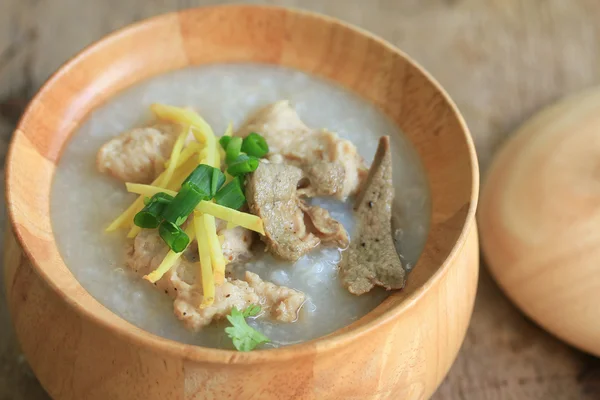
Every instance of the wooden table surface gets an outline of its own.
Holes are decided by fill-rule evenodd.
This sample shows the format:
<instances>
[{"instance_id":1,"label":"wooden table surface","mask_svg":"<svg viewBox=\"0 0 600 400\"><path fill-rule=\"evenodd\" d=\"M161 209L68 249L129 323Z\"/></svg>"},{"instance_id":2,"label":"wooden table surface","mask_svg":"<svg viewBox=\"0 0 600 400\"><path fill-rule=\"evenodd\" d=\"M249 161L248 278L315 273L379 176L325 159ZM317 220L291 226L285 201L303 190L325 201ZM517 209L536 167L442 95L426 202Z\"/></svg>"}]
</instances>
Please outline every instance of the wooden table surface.
<instances>
[{"instance_id":1,"label":"wooden table surface","mask_svg":"<svg viewBox=\"0 0 600 400\"><path fill-rule=\"evenodd\" d=\"M565 94L600 83L600 1L593 0L287 0L251 2L274 4L304 8L331 15L360 26L390 41L415 58L442 83L461 109L474 135L482 171L486 170L494 153L514 128L534 112ZM528 320L507 300L482 266L479 290L472 321L458 359L433 399L474 399L478 400L513 399L577 400L600 399L600 359L579 352L561 343ZM49 75L78 50L109 32L137 20L179 8L224 3L229 1L106 0L100 1L65 0L0 0L0 156L3 161L10 135L25 104ZM6 306L0 300L0 400L47 399L19 354L9 327ZM5 221L3 204L0 218Z\"/></svg>"}]
</instances>

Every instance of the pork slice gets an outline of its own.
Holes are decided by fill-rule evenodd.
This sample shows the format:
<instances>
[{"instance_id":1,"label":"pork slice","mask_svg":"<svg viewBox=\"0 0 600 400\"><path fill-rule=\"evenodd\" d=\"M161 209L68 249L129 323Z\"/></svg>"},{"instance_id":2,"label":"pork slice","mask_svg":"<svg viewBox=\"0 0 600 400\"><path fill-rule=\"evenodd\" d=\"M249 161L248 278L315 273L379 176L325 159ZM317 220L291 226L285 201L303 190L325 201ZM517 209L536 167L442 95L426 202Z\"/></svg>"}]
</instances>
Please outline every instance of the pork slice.
<instances>
[{"instance_id":1,"label":"pork slice","mask_svg":"<svg viewBox=\"0 0 600 400\"><path fill-rule=\"evenodd\" d=\"M222 246L223 254L228 264L243 262L251 258L252 254L251 247L253 242L254 236L253 232L247 229L237 226L233 228L227 229L227 222L222 220L217 219L217 234L222 237Z\"/></svg>"},{"instance_id":2,"label":"pork slice","mask_svg":"<svg viewBox=\"0 0 600 400\"><path fill-rule=\"evenodd\" d=\"M340 138L337 134L324 130L317 130L310 128L303 123L295 110L290 106L289 101L279 101L260 110L254 115L237 131L236 135L244 137L252 132L256 132L264 136L270 148L269 159L275 162L283 161L294 165L303 170L306 183L302 194L309 196L334 196L343 200L348 196L356 193L366 172L366 167L356 148L350 141Z\"/></svg>"},{"instance_id":3,"label":"pork slice","mask_svg":"<svg viewBox=\"0 0 600 400\"><path fill-rule=\"evenodd\" d=\"M261 109L249 118L241 128L236 132L236 136L244 137L253 132L259 133L266 139L269 146L270 153L284 153L286 149L290 149L290 142L299 142L298 138L312 134L312 130L303 123L294 109L290 106L289 101L284 100L273 103Z\"/></svg>"},{"instance_id":4,"label":"pork slice","mask_svg":"<svg viewBox=\"0 0 600 400\"><path fill-rule=\"evenodd\" d=\"M279 286L263 281L255 274L247 273L245 280L227 279L223 284L216 287L214 303L209 307L199 308L203 298L201 285L197 281L199 267L197 263L189 262L183 255L175 264L155 285L156 289L169 295L174 301L174 313L184 324L189 330L198 331L212 322L223 318L230 313L233 307L243 310L248 306L252 304L260 305L265 311L261 316L284 322L293 322L304 301L304 294L295 290ZM167 253L168 249L156 231L143 229L137 236L127 250L126 265L138 275L143 276L149 273L158 267Z\"/></svg>"},{"instance_id":5,"label":"pork slice","mask_svg":"<svg viewBox=\"0 0 600 400\"><path fill-rule=\"evenodd\" d=\"M176 125L162 123L146 127L132 129L110 140L101 147L97 154L97 169L103 173L107 173L120 180L129 182L144 183L151 183L164 169L165 162L169 157L179 132Z\"/></svg>"},{"instance_id":6,"label":"pork slice","mask_svg":"<svg viewBox=\"0 0 600 400\"><path fill-rule=\"evenodd\" d=\"M360 295L368 292L376 285L388 289L400 289L404 286L405 278L405 272L395 248L392 235L391 221L393 196L391 152L389 137L381 137L375 157L364 186L356 200L355 207L358 225L358 232L350 244L348 250L343 253L340 268L343 285L353 294Z\"/></svg>"},{"instance_id":7,"label":"pork slice","mask_svg":"<svg viewBox=\"0 0 600 400\"><path fill-rule=\"evenodd\" d=\"M344 191L344 183L346 176L346 172L343 165L338 162L333 162L318 161L303 166L303 179L298 190L299 194L309 197L324 196L333 196Z\"/></svg>"},{"instance_id":8,"label":"pork slice","mask_svg":"<svg viewBox=\"0 0 600 400\"><path fill-rule=\"evenodd\" d=\"M309 205L301 201L300 206L305 214L305 220L307 223L308 229L316 235L320 239L323 244L331 244L343 249L346 249L349 245L349 238L347 232L341 223L331 217L330 213L322 207Z\"/></svg>"},{"instance_id":9,"label":"pork slice","mask_svg":"<svg viewBox=\"0 0 600 400\"><path fill-rule=\"evenodd\" d=\"M257 274L247 271L245 275L245 280L259 297L262 310L269 314L272 319L284 322L294 322L298 317L299 311L306 299L305 293L286 287L276 285L270 282L263 281Z\"/></svg>"},{"instance_id":10,"label":"pork slice","mask_svg":"<svg viewBox=\"0 0 600 400\"><path fill-rule=\"evenodd\" d=\"M144 276L157 269L169 250L165 243L159 235L157 230L153 230L143 229L135 238L132 244L128 244L125 263L127 267L134 271L138 276ZM175 263L173 267L160 280L155 283L157 289L164 292L174 298L177 297L178 293L188 291L195 284L196 278L196 271L192 267L193 263L187 261L184 257L180 257Z\"/></svg>"},{"instance_id":11,"label":"pork slice","mask_svg":"<svg viewBox=\"0 0 600 400\"><path fill-rule=\"evenodd\" d=\"M294 261L320 244L320 239L312 233L307 231L304 221L304 215L300 207L297 192L297 185L302 177L302 172L299 168L286 164L280 164L261 162L256 170L248 177L245 190L250 212L260 217L263 222L265 234L262 238L270 252L281 259Z\"/></svg>"},{"instance_id":12,"label":"pork slice","mask_svg":"<svg viewBox=\"0 0 600 400\"><path fill-rule=\"evenodd\" d=\"M200 288L184 292L174 299L174 312L178 319L182 320L187 329L198 332L213 321L223 319L230 313L233 307L243 310L250 305L256 304L260 304L260 298L246 281L227 279L223 284L216 287L215 292L215 299L211 306L200 308L202 298Z\"/></svg>"}]
</instances>

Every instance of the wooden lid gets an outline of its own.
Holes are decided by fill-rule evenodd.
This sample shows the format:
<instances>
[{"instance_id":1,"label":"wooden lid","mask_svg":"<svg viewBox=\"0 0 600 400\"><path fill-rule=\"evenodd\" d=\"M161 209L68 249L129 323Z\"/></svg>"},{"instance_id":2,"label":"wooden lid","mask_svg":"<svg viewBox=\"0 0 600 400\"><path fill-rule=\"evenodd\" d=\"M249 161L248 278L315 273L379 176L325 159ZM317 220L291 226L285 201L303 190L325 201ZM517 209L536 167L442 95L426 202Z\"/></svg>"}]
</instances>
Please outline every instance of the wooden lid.
<instances>
[{"instance_id":1,"label":"wooden lid","mask_svg":"<svg viewBox=\"0 0 600 400\"><path fill-rule=\"evenodd\" d=\"M585 351L600 356L600 89L595 89L566 99L536 115L514 134L495 159L484 183L478 216L482 247L492 274L508 296L529 316L547 330L563 340Z\"/></svg>"}]
</instances>

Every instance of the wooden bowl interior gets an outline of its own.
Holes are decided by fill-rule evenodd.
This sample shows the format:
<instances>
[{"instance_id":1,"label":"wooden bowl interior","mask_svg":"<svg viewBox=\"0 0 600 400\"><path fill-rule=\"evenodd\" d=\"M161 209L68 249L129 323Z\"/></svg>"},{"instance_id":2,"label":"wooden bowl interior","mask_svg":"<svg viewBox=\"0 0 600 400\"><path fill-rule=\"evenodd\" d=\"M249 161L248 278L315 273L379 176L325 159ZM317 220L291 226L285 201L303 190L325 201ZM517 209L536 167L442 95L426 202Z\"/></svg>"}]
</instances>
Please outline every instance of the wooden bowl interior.
<instances>
[{"instance_id":1,"label":"wooden bowl interior","mask_svg":"<svg viewBox=\"0 0 600 400\"><path fill-rule=\"evenodd\" d=\"M474 149L465 124L452 102L433 79L406 56L385 42L337 21L313 14L268 7L230 6L189 10L165 15L139 23L111 35L83 51L55 74L32 101L14 135L7 166L8 208L16 236L40 275L70 304L78 308L83 315L148 343L185 352L187 358L222 351L178 344L152 335L119 318L91 297L78 283L64 263L57 249L50 220L50 188L58 159L70 136L92 110L123 89L158 74L192 65L215 63L248 62L278 64L298 69L335 81L375 104L396 122L415 147L425 167L430 187L432 208L430 232L422 255L403 291L397 292L376 309L351 327L347 327L326 338L274 351L260 351L241 356L250 359L266 353L278 354L312 345L333 345L376 326L378 321L398 315L407 299L418 297L443 270L449 258L465 243L465 223L472 219L476 202L478 178Z\"/></svg>"}]
</instances>

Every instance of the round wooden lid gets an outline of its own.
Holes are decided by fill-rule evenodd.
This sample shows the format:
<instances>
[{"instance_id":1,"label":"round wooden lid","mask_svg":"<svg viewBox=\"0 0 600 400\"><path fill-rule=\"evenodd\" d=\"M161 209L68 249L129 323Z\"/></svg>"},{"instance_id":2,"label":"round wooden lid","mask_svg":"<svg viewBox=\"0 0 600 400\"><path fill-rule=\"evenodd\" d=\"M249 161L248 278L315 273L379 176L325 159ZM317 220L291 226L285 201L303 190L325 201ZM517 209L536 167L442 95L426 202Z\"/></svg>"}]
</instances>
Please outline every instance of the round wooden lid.
<instances>
[{"instance_id":1,"label":"round wooden lid","mask_svg":"<svg viewBox=\"0 0 600 400\"><path fill-rule=\"evenodd\" d=\"M496 157L484 182L478 216L482 247L492 275L508 296L530 317L547 330L563 340L585 351L600 356L600 89L595 89L566 99L534 116L515 133Z\"/></svg>"}]
</instances>

